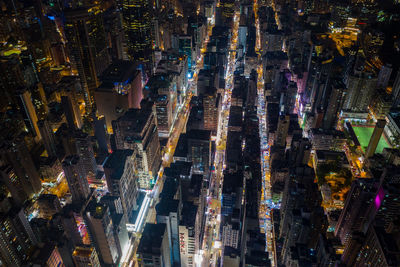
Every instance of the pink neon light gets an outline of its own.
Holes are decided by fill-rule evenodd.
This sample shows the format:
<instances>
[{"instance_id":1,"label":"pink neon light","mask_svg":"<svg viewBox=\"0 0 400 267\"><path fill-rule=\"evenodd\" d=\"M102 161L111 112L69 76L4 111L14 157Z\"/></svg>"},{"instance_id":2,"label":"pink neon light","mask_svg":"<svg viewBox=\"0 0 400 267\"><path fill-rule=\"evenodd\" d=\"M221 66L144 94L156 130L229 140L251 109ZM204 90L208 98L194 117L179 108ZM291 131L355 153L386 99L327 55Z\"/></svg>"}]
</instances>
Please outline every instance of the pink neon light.
<instances>
[{"instance_id":1,"label":"pink neon light","mask_svg":"<svg viewBox=\"0 0 400 267\"><path fill-rule=\"evenodd\" d=\"M384 191L382 187L380 187L376 196L375 201L375 205L377 211L380 207L383 201L384 195Z\"/></svg>"}]
</instances>

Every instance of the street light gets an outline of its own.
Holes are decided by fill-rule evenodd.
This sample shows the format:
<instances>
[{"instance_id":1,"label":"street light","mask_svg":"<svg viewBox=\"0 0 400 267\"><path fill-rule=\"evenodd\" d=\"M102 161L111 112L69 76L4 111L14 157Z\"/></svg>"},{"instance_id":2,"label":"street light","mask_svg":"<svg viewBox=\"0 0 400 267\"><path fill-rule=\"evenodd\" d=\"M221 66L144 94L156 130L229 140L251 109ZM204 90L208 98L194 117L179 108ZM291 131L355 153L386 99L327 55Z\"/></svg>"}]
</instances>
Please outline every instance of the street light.
<instances>
[{"instance_id":1,"label":"street light","mask_svg":"<svg viewBox=\"0 0 400 267\"><path fill-rule=\"evenodd\" d=\"M203 255L203 250L200 250L198 254L197 252L195 255L195 266L201 266L201 265L203 258L202 253Z\"/></svg>"}]
</instances>

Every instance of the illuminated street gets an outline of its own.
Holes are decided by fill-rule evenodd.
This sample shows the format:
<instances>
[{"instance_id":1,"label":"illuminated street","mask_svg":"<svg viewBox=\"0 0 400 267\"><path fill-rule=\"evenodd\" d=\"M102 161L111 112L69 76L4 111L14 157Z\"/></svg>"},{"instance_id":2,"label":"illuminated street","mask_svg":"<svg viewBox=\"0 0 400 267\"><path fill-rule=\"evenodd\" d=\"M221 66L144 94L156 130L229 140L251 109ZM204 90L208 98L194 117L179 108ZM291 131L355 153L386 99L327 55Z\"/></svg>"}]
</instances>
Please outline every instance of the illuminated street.
<instances>
[{"instance_id":1,"label":"illuminated street","mask_svg":"<svg viewBox=\"0 0 400 267\"><path fill-rule=\"evenodd\" d=\"M226 142L232 91L233 90L234 74L233 76L235 65L237 44L238 40L238 34L240 11L236 11L234 15L231 40L225 79L225 88L221 111L218 126L217 137L216 141L217 147L214 159L214 165L215 169L210 178L210 185L208 191L205 224L205 231L202 246L202 250L198 258L202 258L201 264L197 262L198 265L205 266L216 266L222 254L222 241L220 236L221 202L224 164L225 158Z\"/></svg>"},{"instance_id":2,"label":"illuminated street","mask_svg":"<svg viewBox=\"0 0 400 267\"><path fill-rule=\"evenodd\" d=\"M162 163L154 186L151 191L147 191L134 225L127 225L134 233L133 244L128 245L128 251L126 251L120 265L123 266L134 266L136 252L145 223L154 223L156 219L155 205L157 204L158 198L164 184L163 174L164 172L164 168L169 167L173 159L174 154L180 135L185 128L190 112L190 102L197 85L198 73L203 68L204 60L204 54L211 35L214 19L211 19L211 23L208 27L207 36L200 51L201 51L200 55L196 62L193 73L193 77L188 81L188 93L182 105L177 108L179 108L177 118L175 121L162 157Z\"/></svg>"},{"instance_id":3,"label":"illuminated street","mask_svg":"<svg viewBox=\"0 0 400 267\"><path fill-rule=\"evenodd\" d=\"M256 23L256 50L258 53L258 58L259 64L257 70L258 77L257 84L258 101L257 110L260 126L259 124L260 137L262 169L262 189L260 211L260 224L263 225L266 237L266 246L271 261L271 265L275 266L276 261L275 252L275 244L273 226L271 210L273 205L271 197L270 170L270 146L268 143L268 138L267 134L268 132L266 120L266 114L264 90L263 67L261 59L261 44L260 29L258 13L258 1L254 0L254 11Z\"/></svg>"}]
</instances>

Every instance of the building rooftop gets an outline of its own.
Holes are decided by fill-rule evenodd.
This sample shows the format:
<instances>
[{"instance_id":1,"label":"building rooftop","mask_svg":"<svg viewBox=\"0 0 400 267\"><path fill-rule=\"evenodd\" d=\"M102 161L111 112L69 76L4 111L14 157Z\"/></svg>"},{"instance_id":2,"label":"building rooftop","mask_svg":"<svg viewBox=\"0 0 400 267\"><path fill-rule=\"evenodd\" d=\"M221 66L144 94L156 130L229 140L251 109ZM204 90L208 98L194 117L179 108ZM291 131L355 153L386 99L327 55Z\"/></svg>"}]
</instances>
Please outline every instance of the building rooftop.
<instances>
[{"instance_id":1,"label":"building rooftop","mask_svg":"<svg viewBox=\"0 0 400 267\"><path fill-rule=\"evenodd\" d=\"M250 255L246 255L246 266L247 264L250 266L260 266L267 267L271 266L270 260L269 259L268 252L256 251L251 251L251 253Z\"/></svg>"},{"instance_id":2,"label":"building rooftop","mask_svg":"<svg viewBox=\"0 0 400 267\"><path fill-rule=\"evenodd\" d=\"M86 208L86 212L90 212L90 215L95 218L98 219L102 219L107 212L108 208L105 204L97 202L97 200L96 199L92 199L88 204Z\"/></svg>"},{"instance_id":3,"label":"building rooftop","mask_svg":"<svg viewBox=\"0 0 400 267\"><path fill-rule=\"evenodd\" d=\"M380 245L384 253L388 266L399 266L400 264L400 250L398 242L395 235L388 233L382 228L378 227L374 227L374 229L378 238L379 242Z\"/></svg>"},{"instance_id":4,"label":"building rooftop","mask_svg":"<svg viewBox=\"0 0 400 267\"><path fill-rule=\"evenodd\" d=\"M217 92L217 89L215 87L211 86L206 86L204 89L204 95L209 96L215 96Z\"/></svg>"},{"instance_id":5,"label":"building rooftop","mask_svg":"<svg viewBox=\"0 0 400 267\"><path fill-rule=\"evenodd\" d=\"M190 181L190 189L189 187L190 192L193 197L199 197L203 182L203 175L199 174L193 174Z\"/></svg>"},{"instance_id":6,"label":"building rooftop","mask_svg":"<svg viewBox=\"0 0 400 267\"><path fill-rule=\"evenodd\" d=\"M81 6L79 7L66 9L65 12L65 16L67 20L76 20L84 18L85 19L89 18L89 16L93 11L92 7L86 6L87 7ZM98 10L98 6L93 6L97 8Z\"/></svg>"},{"instance_id":7,"label":"building rooftop","mask_svg":"<svg viewBox=\"0 0 400 267\"><path fill-rule=\"evenodd\" d=\"M400 129L400 109L396 109L398 110L391 110L393 111L389 112L389 115L388 116L394 121L398 128L399 127Z\"/></svg>"},{"instance_id":8,"label":"building rooftop","mask_svg":"<svg viewBox=\"0 0 400 267\"><path fill-rule=\"evenodd\" d=\"M178 141L174 154L174 157L181 157L186 158L188 154L188 142L186 134L181 134Z\"/></svg>"},{"instance_id":9,"label":"building rooftop","mask_svg":"<svg viewBox=\"0 0 400 267\"><path fill-rule=\"evenodd\" d=\"M41 194L37 200L40 201L53 201L57 199L58 199L57 195L51 194Z\"/></svg>"},{"instance_id":10,"label":"building rooftop","mask_svg":"<svg viewBox=\"0 0 400 267\"><path fill-rule=\"evenodd\" d=\"M120 227L121 222L124 222L123 218L124 214L115 213L111 215L112 219L112 222L114 227L116 228Z\"/></svg>"},{"instance_id":11,"label":"building rooftop","mask_svg":"<svg viewBox=\"0 0 400 267\"><path fill-rule=\"evenodd\" d=\"M197 211L198 207L191 202L183 202L183 205L181 213L181 220L180 225L183 225L189 227L194 227L195 225Z\"/></svg>"},{"instance_id":12,"label":"building rooftop","mask_svg":"<svg viewBox=\"0 0 400 267\"><path fill-rule=\"evenodd\" d=\"M155 207L157 215L164 216L170 216L168 215L172 212L178 212L179 202L179 200L172 199L166 198L162 198L159 203Z\"/></svg>"},{"instance_id":13,"label":"building rooftop","mask_svg":"<svg viewBox=\"0 0 400 267\"><path fill-rule=\"evenodd\" d=\"M32 256L34 265L35 264L40 264L40 266L46 266L48 260L56 247L54 243L50 242L48 242L44 244L43 247L39 248L34 252Z\"/></svg>"},{"instance_id":14,"label":"building rooftop","mask_svg":"<svg viewBox=\"0 0 400 267\"><path fill-rule=\"evenodd\" d=\"M168 103L168 96L164 94L162 95L158 95L157 100L156 98L156 103L161 103L165 102L163 103Z\"/></svg>"},{"instance_id":15,"label":"building rooftop","mask_svg":"<svg viewBox=\"0 0 400 267\"><path fill-rule=\"evenodd\" d=\"M121 178L124 171L126 159L131 156L132 156L134 150L130 150L126 149L128 150L115 150L106 160L103 167L107 169L111 169L113 170L112 174L110 178L116 180L120 179Z\"/></svg>"},{"instance_id":16,"label":"building rooftop","mask_svg":"<svg viewBox=\"0 0 400 267\"><path fill-rule=\"evenodd\" d=\"M142 132L152 113L152 109L147 108L144 108L140 109L129 109L129 110L125 112L125 114L117 119L118 122L130 122L129 126L127 126L127 128L130 132L135 133L140 133Z\"/></svg>"},{"instance_id":17,"label":"building rooftop","mask_svg":"<svg viewBox=\"0 0 400 267\"><path fill-rule=\"evenodd\" d=\"M316 128L312 128L311 131L313 135L320 135L318 134L325 135L332 135L339 138L345 138L345 136L343 132L335 129L328 129Z\"/></svg>"},{"instance_id":18,"label":"building rooftop","mask_svg":"<svg viewBox=\"0 0 400 267\"><path fill-rule=\"evenodd\" d=\"M163 188L161 193L160 194L160 199L173 199L177 192L179 185L179 180L175 177L167 177L165 180Z\"/></svg>"},{"instance_id":19,"label":"building rooftop","mask_svg":"<svg viewBox=\"0 0 400 267\"><path fill-rule=\"evenodd\" d=\"M211 139L211 131L207 130L203 130L193 129L186 133L187 138L189 139L193 139L206 141L210 141Z\"/></svg>"},{"instance_id":20,"label":"building rooftop","mask_svg":"<svg viewBox=\"0 0 400 267\"><path fill-rule=\"evenodd\" d=\"M62 165L66 167L69 166L76 165L79 161L80 159L78 155L69 155L71 156L67 156L62 163Z\"/></svg>"},{"instance_id":21,"label":"building rooftop","mask_svg":"<svg viewBox=\"0 0 400 267\"><path fill-rule=\"evenodd\" d=\"M240 257L240 252L239 250L229 246L225 246L224 251L224 256L227 257L227 256L232 258L239 257Z\"/></svg>"},{"instance_id":22,"label":"building rooftop","mask_svg":"<svg viewBox=\"0 0 400 267\"><path fill-rule=\"evenodd\" d=\"M334 161L339 160L344 164L348 164L347 158L345 153L344 152L340 152L327 150L316 150L316 155L318 160L327 161Z\"/></svg>"},{"instance_id":23,"label":"building rooftop","mask_svg":"<svg viewBox=\"0 0 400 267\"><path fill-rule=\"evenodd\" d=\"M72 256L88 258L90 258L92 254L94 249L93 247L90 247L76 246L72 254Z\"/></svg>"},{"instance_id":24,"label":"building rooftop","mask_svg":"<svg viewBox=\"0 0 400 267\"><path fill-rule=\"evenodd\" d=\"M235 131L228 131L227 137L226 150L226 161L229 162L240 162L242 157L242 136L241 132Z\"/></svg>"},{"instance_id":25,"label":"building rooftop","mask_svg":"<svg viewBox=\"0 0 400 267\"><path fill-rule=\"evenodd\" d=\"M136 69L136 64L131 61L123 60L116 60L101 74L100 79L103 84L101 84L107 86L109 85L114 86L114 83L128 83L132 81L136 76L140 74L140 71Z\"/></svg>"},{"instance_id":26,"label":"building rooftop","mask_svg":"<svg viewBox=\"0 0 400 267\"><path fill-rule=\"evenodd\" d=\"M192 162L181 161L177 161L173 163L172 163L169 168L165 168L164 173L166 176L171 177L178 177L182 175L183 176L190 176L192 166Z\"/></svg>"},{"instance_id":27,"label":"building rooftop","mask_svg":"<svg viewBox=\"0 0 400 267\"><path fill-rule=\"evenodd\" d=\"M145 89L150 90L150 92L155 93L157 93L159 88L169 88L171 85L171 75L167 74L159 73L160 74L153 75L149 80L145 87Z\"/></svg>"},{"instance_id":28,"label":"building rooftop","mask_svg":"<svg viewBox=\"0 0 400 267\"><path fill-rule=\"evenodd\" d=\"M267 51L263 57L265 57L265 58L270 60L273 59L286 60L288 59L287 55L288 54L282 51L269 51L268 53Z\"/></svg>"},{"instance_id":29,"label":"building rooftop","mask_svg":"<svg viewBox=\"0 0 400 267\"><path fill-rule=\"evenodd\" d=\"M241 172L229 173L225 171L224 173L223 190L223 194L231 194L232 192L236 192L236 189L242 187L243 185L243 176Z\"/></svg>"},{"instance_id":30,"label":"building rooftop","mask_svg":"<svg viewBox=\"0 0 400 267\"><path fill-rule=\"evenodd\" d=\"M137 251L138 253L155 254L159 255L161 252L161 248L162 242L166 228L166 224L160 223L159 224L155 224L147 223L144 228Z\"/></svg>"},{"instance_id":31,"label":"building rooftop","mask_svg":"<svg viewBox=\"0 0 400 267\"><path fill-rule=\"evenodd\" d=\"M243 113L242 115L243 110L242 107L238 106L231 106L230 108L230 112L228 126L235 127L241 127L242 125L243 119L242 121Z\"/></svg>"},{"instance_id":32,"label":"building rooftop","mask_svg":"<svg viewBox=\"0 0 400 267\"><path fill-rule=\"evenodd\" d=\"M101 197L100 202L105 205L109 207L110 212L112 213L116 212L117 206L120 201L121 203L120 196L112 195L109 193L107 193L107 194Z\"/></svg>"},{"instance_id":33,"label":"building rooftop","mask_svg":"<svg viewBox=\"0 0 400 267\"><path fill-rule=\"evenodd\" d=\"M268 129L271 131L276 131L278 123L279 105L278 103L268 103L267 106L267 114L268 120L267 118L268 124Z\"/></svg>"}]
</instances>

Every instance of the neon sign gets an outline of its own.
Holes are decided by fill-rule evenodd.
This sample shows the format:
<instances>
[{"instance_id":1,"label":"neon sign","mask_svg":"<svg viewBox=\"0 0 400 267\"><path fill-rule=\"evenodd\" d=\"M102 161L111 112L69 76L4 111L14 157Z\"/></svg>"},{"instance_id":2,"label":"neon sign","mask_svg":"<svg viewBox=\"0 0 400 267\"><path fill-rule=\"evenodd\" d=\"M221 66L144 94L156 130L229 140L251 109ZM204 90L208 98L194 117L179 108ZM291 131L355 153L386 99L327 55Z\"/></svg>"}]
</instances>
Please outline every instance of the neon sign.
<instances>
[{"instance_id":1,"label":"neon sign","mask_svg":"<svg viewBox=\"0 0 400 267\"><path fill-rule=\"evenodd\" d=\"M180 237L179 235L180 242L180 246L181 252L183 254L185 254L185 237L184 233L179 233Z\"/></svg>"}]
</instances>

